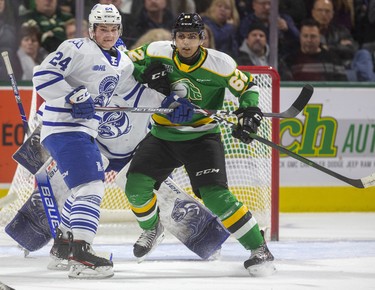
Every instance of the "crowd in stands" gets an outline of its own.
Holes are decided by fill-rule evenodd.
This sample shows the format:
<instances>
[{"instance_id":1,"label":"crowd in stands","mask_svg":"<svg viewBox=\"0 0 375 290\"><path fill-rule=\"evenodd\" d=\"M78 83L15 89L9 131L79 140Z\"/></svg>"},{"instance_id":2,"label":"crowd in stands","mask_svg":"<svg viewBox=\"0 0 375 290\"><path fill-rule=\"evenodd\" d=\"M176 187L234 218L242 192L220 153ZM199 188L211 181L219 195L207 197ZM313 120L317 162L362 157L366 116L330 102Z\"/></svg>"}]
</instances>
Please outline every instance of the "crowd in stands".
<instances>
[{"instance_id":1,"label":"crowd in stands","mask_svg":"<svg viewBox=\"0 0 375 290\"><path fill-rule=\"evenodd\" d=\"M233 57L239 65L270 65L270 23L276 23L278 31L278 70L282 80L291 81L355 81L368 82L375 81L374 65L375 45L375 0L279 0L278 17L274 20L270 18L273 1L269 0L141 0L137 1L125 0L85 0L83 18L87 19L90 10L96 3L116 5L122 16L123 26L123 40L129 50L145 43L157 40L171 40L171 30L176 16L182 12L198 12L204 20L206 37L204 46L222 51ZM34 66L39 64L47 54L55 50L63 40L76 37L75 0L0 0L0 51L8 51L13 65L16 78L20 80L30 80ZM4 64L0 61L0 81L8 80ZM84 20L81 25L83 37L87 37L88 22Z\"/></svg>"}]
</instances>

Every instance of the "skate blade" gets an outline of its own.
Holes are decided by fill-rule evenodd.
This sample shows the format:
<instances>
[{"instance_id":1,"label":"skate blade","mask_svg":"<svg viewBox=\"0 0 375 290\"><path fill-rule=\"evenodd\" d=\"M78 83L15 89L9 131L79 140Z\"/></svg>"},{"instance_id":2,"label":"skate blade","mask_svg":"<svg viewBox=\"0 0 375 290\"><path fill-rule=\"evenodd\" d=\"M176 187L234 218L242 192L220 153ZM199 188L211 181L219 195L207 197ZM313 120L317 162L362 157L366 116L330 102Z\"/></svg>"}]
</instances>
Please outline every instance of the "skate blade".
<instances>
[{"instance_id":1,"label":"skate blade","mask_svg":"<svg viewBox=\"0 0 375 290\"><path fill-rule=\"evenodd\" d=\"M69 272L68 277L71 279L106 279L111 277L114 276L113 267L109 266L105 266L97 267L94 269L92 268L79 263L80 264L73 264L71 263Z\"/></svg>"},{"instance_id":2,"label":"skate blade","mask_svg":"<svg viewBox=\"0 0 375 290\"><path fill-rule=\"evenodd\" d=\"M157 239L154 246L152 248L148 253L141 257L137 258L137 262L140 263L141 263L145 260L146 256L147 258L154 250L163 240L165 236L165 232L163 232Z\"/></svg>"},{"instance_id":3,"label":"skate blade","mask_svg":"<svg viewBox=\"0 0 375 290\"><path fill-rule=\"evenodd\" d=\"M264 277L272 275L276 272L276 269L273 262L271 261L266 262L261 264L251 266L247 268L248 272L249 272L250 276L257 277Z\"/></svg>"},{"instance_id":4,"label":"skate blade","mask_svg":"<svg viewBox=\"0 0 375 290\"><path fill-rule=\"evenodd\" d=\"M70 267L68 263L68 260L58 259L52 259L47 266L47 269L55 271L68 271Z\"/></svg>"}]
</instances>

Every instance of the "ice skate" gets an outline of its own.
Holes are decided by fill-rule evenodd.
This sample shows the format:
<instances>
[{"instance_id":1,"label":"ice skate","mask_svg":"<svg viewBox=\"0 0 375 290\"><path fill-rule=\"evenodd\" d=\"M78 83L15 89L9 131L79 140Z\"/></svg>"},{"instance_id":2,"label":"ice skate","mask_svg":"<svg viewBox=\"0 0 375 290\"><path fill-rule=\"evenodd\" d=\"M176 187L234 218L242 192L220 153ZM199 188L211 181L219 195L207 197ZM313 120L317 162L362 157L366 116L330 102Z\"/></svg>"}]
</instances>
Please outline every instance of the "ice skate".
<instances>
[{"instance_id":1,"label":"ice skate","mask_svg":"<svg viewBox=\"0 0 375 290\"><path fill-rule=\"evenodd\" d=\"M96 255L89 243L82 240L74 240L70 242L70 247L71 247L68 259L70 268L68 276L73 279L100 279L109 278L114 275L113 268L113 263L112 261Z\"/></svg>"},{"instance_id":2,"label":"ice skate","mask_svg":"<svg viewBox=\"0 0 375 290\"><path fill-rule=\"evenodd\" d=\"M165 234L164 232L164 228L159 219L158 223L157 224L154 229L148 230L144 230L144 231L138 239L134 246L133 250L134 256L138 258L138 263L141 263L164 238Z\"/></svg>"},{"instance_id":3,"label":"ice skate","mask_svg":"<svg viewBox=\"0 0 375 290\"><path fill-rule=\"evenodd\" d=\"M47 268L51 270L60 270L65 271L69 269L68 263L69 247L69 240L63 238L63 234L61 230L57 228L56 229L56 236L54 240L54 243L50 251L50 256L52 259L48 265Z\"/></svg>"},{"instance_id":4,"label":"ice skate","mask_svg":"<svg viewBox=\"0 0 375 290\"><path fill-rule=\"evenodd\" d=\"M274 258L267 246L265 240L264 243L256 249L251 250L251 255L249 259L244 262L244 266L248 271L251 276L259 277L272 275L276 270L273 262Z\"/></svg>"}]
</instances>

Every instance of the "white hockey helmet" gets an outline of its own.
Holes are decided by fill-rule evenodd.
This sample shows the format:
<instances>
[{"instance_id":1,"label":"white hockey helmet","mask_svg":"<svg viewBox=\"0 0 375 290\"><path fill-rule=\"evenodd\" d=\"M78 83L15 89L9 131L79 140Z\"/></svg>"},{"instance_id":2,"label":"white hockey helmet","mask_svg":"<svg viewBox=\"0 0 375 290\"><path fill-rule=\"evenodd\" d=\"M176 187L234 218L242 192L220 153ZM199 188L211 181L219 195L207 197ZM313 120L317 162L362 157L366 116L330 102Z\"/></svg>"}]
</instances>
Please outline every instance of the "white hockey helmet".
<instances>
[{"instance_id":1,"label":"white hockey helmet","mask_svg":"<svg viewBox=\"0 0 375 290\"><path fill-rule=\"evenodd\" d=\"M92 9L89 15L89 35L92 40L93 38L95 25L100 24L118 24L119 26L119 36L121 36L122 32L122 21L121 16L119 12L116 7L112 4L96 4Z\"/></svg>"}]
</instances>

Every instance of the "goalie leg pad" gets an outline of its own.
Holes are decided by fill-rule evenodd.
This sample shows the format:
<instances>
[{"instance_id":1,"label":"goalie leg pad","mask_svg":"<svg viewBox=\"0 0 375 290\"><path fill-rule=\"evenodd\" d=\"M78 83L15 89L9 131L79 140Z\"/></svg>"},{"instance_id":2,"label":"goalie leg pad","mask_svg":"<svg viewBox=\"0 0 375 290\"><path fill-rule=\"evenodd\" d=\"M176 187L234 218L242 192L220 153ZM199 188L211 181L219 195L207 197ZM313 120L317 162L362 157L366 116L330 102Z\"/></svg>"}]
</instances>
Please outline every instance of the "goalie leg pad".
<instances>
[{"instance_id":1,"label":"goalie leg pad","mask_svg":"<svg viewBox=\"0 0 375 290\"><path fill-rule=\"evenodd\" d=\"M160 210L160 217L163 224L167 230L175 236L192 251L203 259L208 259L221 248L221 246L230 235L228 231L224 227L219 220L217 216L213 215L206 207L192 197L187 194L175 184L173 180L169 178L161 184L161 186L157 193Z\"/></svg>"},{"instance_id":2,"label":"goalie leg pad","mask_svg":"<svg viewBox=\"0 0 375 290\"><path fill-rule=\"evenodd\" d=\"M208 259L217 251L229 236L229 233L221 223L218 218L211 213L206 207L182 190L178 186L172 179L168 178L161 185L159 189L156 193L158 197L158 203L160 210L159 215L162 223L166 229L183 243L187 247L203 259ZM115 181L120 188L124 189L127 180L126 175L129 164L118 173Z\"/></svg>"},{"instance_id":3,"label":"goalie leg pad","mask_svg":"<svg viewBox=\"0 0 375 290\"><path fill-rule=\"evenodd\" d=\"M5 227L5 232L21 246L31 252L38 250L47 244L51 240L52 236L42 202L39 191L36 189L18 212L11 222Z\"/></svg>"}]
</instances>

